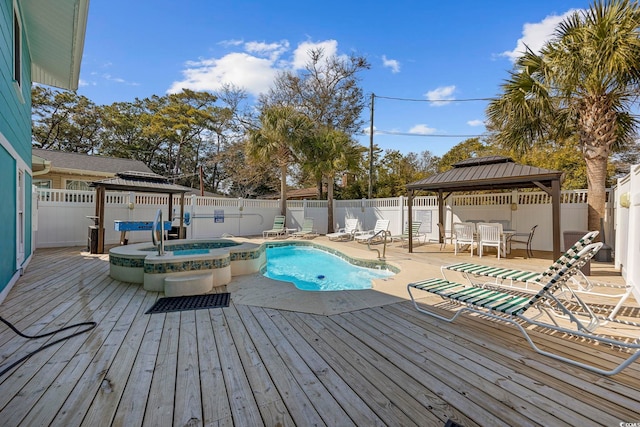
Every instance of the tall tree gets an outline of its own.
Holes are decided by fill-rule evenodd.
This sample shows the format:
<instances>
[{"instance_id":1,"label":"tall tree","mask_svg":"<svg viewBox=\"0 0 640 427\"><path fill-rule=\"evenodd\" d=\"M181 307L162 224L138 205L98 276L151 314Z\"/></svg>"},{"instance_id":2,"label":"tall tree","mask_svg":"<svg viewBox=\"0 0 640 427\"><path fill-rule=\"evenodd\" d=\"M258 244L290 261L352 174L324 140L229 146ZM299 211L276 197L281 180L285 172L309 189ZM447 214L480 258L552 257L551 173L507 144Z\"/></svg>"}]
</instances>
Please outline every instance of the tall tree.
<instances>
[{"instance_id":1,"label":"tall tree","mask_svg":"<svg viewBox=\"0 0 640 427\"><path fill-rule=\"evenodd\" d=\"M96 105L87 98L68 91L58 91L40 86L34 86L32 90L32 132L34 144L41 148L88 154L96 154L99 150L99 133L101 129L100 110Z\"/></svg>"},{"instance_id":2,"label":"tall tree","mask_svg":"<svg viewBox=\"0 0 640 427\"><path fill-rule=\"evenodd\" d=\"M626 144L635 134L637 120L630 113L640 89L640 40L638 30L640 26L640 5L628 0L612 0L607 2L597 1L587 10L573 13L559 25L552 40L537 55L529 50L517 61L509 79L503 84L503 95L488 106L487 114L497 139L502 145L524 150L536 143L544 143L550 140L560 141L573 133L577 135L586 166L588 190L588 226L590 230L599 229L605 210L607 167L609 156L617 146Z\"/></svg>"},{"instance_id":3,"label":"tall tree","mask_svg":"<svg viewBox=\"0 0 640 427\"><path fill-rule=\"evenodd\" d=\"M325 129L316 132L314 138L307 144L302 149L304 159L303 164L303 169L307 169L313 175L318 177L321 182L325 181L327 185L328 217L328 233L334 232L333 210L334 203L334 191L335 181L338 173L343 173L350 172L357 168L360 159L365 148L359 145L345 133L341 131L333 129Z\"/></svg>"},{"instance_id":4,"label":"tall tree","mask_svg":"<svg viewBox=\"0 0 640 427\"><path fill-rule=\"evenodd\" d=\"M260 128L249 130L249 137L247 148L249 155L254 158L266 162L274 162L278 164L280 171L281 214L286 216L286 200L288 168L291 163L295 161L302 145L310 139L312 124L306 116L291 107L283 106L272 106L264 109L260 116Z\"/></svg>"}]
</instances>

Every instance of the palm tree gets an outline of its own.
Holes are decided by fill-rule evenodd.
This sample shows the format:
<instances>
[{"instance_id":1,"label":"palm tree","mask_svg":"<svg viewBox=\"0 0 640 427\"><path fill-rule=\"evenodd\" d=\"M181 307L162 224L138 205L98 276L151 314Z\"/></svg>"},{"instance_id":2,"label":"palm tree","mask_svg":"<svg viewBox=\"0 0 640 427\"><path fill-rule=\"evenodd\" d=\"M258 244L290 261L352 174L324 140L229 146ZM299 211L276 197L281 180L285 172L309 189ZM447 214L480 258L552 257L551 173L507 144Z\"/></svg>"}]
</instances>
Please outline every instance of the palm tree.
<instances>
[{"instance_id":1,"label":"palm tree","mask_svg":"<svg viewBox=\"0 0 640 427\"><path fill-rule=\"evenodd\" d=\"M587 169L588 194L588 226L590 230L599 229L605 210L607 164L611 151L625 145L635 136L637 122L629 112L640 90L640 8L637 3L626 0L612 0L608 2L597 1L587 10L573 13L559 25L553 38L537 55L529 50L517 61L509 79L502 86L504 92L500 98L490 103L487 113L491 128L496 131L497 141L506 147L523 151L535 144L553 140L560 141L576 133Z\"/></svg>"},{"instance_id":2,"label":"palm tree","mask_svg":"<svg viewBox=\"0 0 640 427\"><path fill-rule=\"evenodd\" d=\"M281 214L286 216L286 182L289 165L297 159L297 154L304 142L310 138L312 126L308 118L291 107L281 106L269 106L264 109L260 116L261 128L250 130L247 148L249 156L262 162L276 162L280 168L281 192Z\"/></svg>"},{"instance_id":3,"label":"palm tree","mask_svg":"<svg viewBox=\"0 0 640 427\"><path fill-rule=\"evenodd\" d=\"M328 234L334 231L333 209L334 194L334 185L337 174L342 171L354 170L358 165L363 153L366 149L358 144L353 140L344 132L333 129L326 129L318 132L310 144L306 144L304 148L305 157L302 167L311 173L311 175L327 182L328 226Z\"/></svg>"}]
</instances>

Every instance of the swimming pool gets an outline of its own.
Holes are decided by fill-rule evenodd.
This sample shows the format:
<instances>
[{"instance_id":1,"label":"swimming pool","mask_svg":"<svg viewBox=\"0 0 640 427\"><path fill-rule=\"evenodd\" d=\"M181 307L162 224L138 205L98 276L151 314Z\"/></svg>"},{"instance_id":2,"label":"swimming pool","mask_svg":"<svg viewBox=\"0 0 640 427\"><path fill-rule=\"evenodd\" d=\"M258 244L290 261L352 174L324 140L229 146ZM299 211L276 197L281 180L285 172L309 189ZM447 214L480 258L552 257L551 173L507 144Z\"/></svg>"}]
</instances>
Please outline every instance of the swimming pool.
<instances>
[{"instance_id":1,"label":"swimming pool","mask_svg":"<svg viewBox=\"0 0 640 427\"><path fill-rule=\"evenodd\" d=\"M393 276L395 272L385 269L376 269L363 267L355 265L338 256L312 246L293 245L267 247L266 254L267 262L263 272L264 276L269 278L293 283L297 288L303 290L322 291L372 289L372 279L383 279Z\"/></svg>"}]
</instances>

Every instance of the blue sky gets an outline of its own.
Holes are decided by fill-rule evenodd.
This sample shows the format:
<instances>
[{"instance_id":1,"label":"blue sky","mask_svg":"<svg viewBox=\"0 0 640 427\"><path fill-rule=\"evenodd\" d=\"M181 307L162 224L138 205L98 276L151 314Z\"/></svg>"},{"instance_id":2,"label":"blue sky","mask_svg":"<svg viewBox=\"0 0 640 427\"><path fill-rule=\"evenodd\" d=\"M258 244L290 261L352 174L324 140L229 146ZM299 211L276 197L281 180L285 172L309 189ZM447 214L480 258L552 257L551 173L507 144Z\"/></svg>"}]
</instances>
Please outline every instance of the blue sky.
<instances>
[{"instance_id":1,"label":"blue sky","mask_svg":"<svg viewBox=\"0 0 640 427\"><path fill-rule=\"evenodd\" d=\"M409 1L377 2L324 1L320 2L219 0L147 1L91 1L78 93L101 105L175 92L183 88L214 91L224 83L233 83L254 96L267 89L278 71L296 69L304 65L308 49L317 46L337 55L353 53L367 57L372 68L361 73L361 85L368 97L375 92L374 142L383 149L398 149L403 153L429 151L439 157L470 135L481 135L484 131L486 101L465 102L456 100L493 97L500 93L500 86L507 77L513 60L526 44L535 50L544 43L563 15L572 10L589 8L589 1L541 0L523 2L510 0ZM367 132L370 112L367 108L363 113ZM414 99L419 101L395 101L383 97ZM368 134L357 138L368 147ZM449 101L444 103L422 102L435 99Z\"/></svg>"}]
</instances>

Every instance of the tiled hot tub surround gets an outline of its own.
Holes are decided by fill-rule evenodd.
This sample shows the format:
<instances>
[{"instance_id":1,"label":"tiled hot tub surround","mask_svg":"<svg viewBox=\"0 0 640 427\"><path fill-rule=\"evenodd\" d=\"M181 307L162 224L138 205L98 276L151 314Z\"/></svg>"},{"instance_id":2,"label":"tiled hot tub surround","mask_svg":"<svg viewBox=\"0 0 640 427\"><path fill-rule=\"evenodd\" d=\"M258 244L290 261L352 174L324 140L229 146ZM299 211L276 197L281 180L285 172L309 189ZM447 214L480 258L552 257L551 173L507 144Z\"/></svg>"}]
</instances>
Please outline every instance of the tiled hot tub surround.
<instances>
[{"instance_id":1,"label":"tiled hot tub surround","mask_svg":"<svg viewBox=\"0 0 640 427\"><path fill-rule=\"evenodd\" d=\"M150 243L116 247L109 251L110 266L135 269L139 269L146 274L160 274L195 271L200 270L213 270L228 267L233 261L245 261L259 259L265 250L264 246L250 243L240 243L230 240L221 239L217 240L187 241L179 243L165 245L165 255L161 257L153 256L157 254L157 250ZM173 255L173 251L185 251L195 249L207 249L209 253L183 255Z\"/></svg>"}]
</instances>

